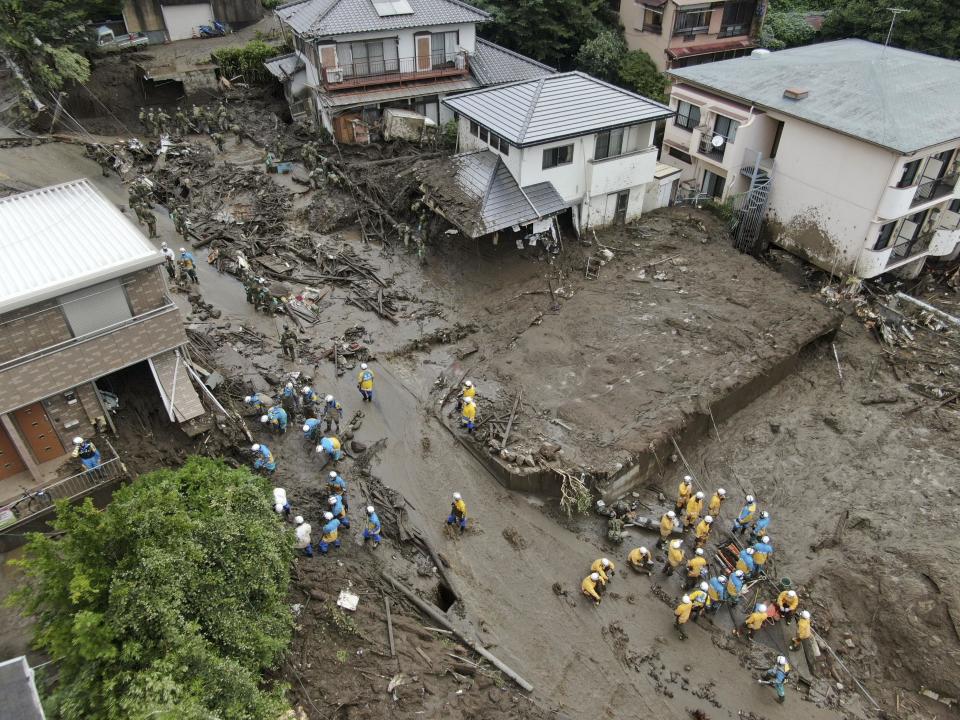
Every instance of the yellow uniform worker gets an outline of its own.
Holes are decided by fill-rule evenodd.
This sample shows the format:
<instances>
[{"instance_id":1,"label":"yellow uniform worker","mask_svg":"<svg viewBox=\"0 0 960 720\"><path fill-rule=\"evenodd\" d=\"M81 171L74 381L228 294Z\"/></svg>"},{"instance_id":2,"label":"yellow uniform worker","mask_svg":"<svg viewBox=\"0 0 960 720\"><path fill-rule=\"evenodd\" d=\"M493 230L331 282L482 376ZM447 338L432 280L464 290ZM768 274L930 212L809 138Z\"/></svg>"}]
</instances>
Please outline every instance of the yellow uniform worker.
<instances>
[{"instance_id":1,"label":"yellow uniform worker","mask_svg":"<svg viewBox=\"0 0 960 720\"><path fill-rule=\"evenodd\" d=\"M708 515L697 524L694 531L695 533L697 547L702 547L707 543L712 526L713 519L713 515Z\"/></svg>"},{"instance_id":2,"label":"yellow uniform worker","mask_svg":"<svg viewBox=\"0 0 960 720\"><path fill-rule=\"evenodd\" d=\"M676 512L681 512L685 509L686 505L692 494L691 476L685 476L678 486L678 494L675 506Z\"/></svg>"},{"instance_id":3,"label":"yellow uniform worker","mask_svg":"<svg viewBox=\"0 0 960 720\"><path fill-rule=\"evenodd\" d=\"M704 493L698 492L689 498L686 504L685 509L684 527L689 528L695 525L699 518L703 505L703 501Z\"/></svg>"},{"instance_id":4,"label":"yellow uniform worker","mask_svg":"<svg viewBox=\"0 0 960 720\"><path fill-rule=\"evenodd\" d=\"M676 516L675 512L671 510L664 514L661 519L659 528L660 536L657 546L659 547L663 547L674 529L674 521Z\"/></svg>"},{"instance_id":5,"label":"yellow uniform worker","mask_svg":"<svg viewBox=\"0 0 960 720\"><path fill-rule=\"evenodd\" d=\"M708 593L701 589L695 589L688 593L694 611L697 615L705 609L709 601Z\"/></svg>"},{"instance_id":6,"label":"yellow uniform worker","mask_svg":"<svg viewBox=\"0 0 960 720\"><path fill-rule=\"evenodd\" d=\"M792 640L790 646L791 651L799 648L804 640L810 639L812 635L811 622L811 616L809 611L803 610L800 614L797 624L797 630L796 635Z\"/></svg>"},{"instance_id":7,"label":"yellow uniform worker","mask_svg":"<svg viewBox=\"0 0 960 720\"><path fill-rule=\"evenodd\" d=\"M673 540L670 545L667 555L667 559L664 567L663 572L669 576L673 574L676 570L683 563L685 556L684 552L681 546L682 541L678 540Z\"/></svg>"},{"instance_id":8,"label":"yellow uniform worker","mask_svg":"<svg viewBox=\"0 0 960 720\"><path fill-rule=\"evenodd\" d=\"M594 561L591 566L591 571L599 574L601 585L606 585L612 575L615 574L615 566L613 562L606 558L602 558Z\"/></svg>"},{"instance_id":9,"label":"yellow uniform worker","mask_svg":"<svg viewBox=\"0 0 960 720\"><path fill-rule=\"evenodd\" d=\"M704 567L706 566L707 562L705 557L701 555L695 555L689 560L688 560L686 565L687 569L687 576L690 578L699 578Z\"/></svg>"},{"instance_id":10,"label":"yellow uniform worker","mask_svg":"<svg viewBox=\"0 0 960 720\"><path fill-rule=\"evenodd\" d=\"M776 601L778 610L781 616L785 621L789 623L799 604L799 598L796 592L792 590L785 590L779 594Z\"/></svg>"},{"instance_id":11,"label":"yellow uniform worker","mask_svg":"<svg viewBox=\"0 0 960 720\"><path fill-rule=\"evenodd\" d=\"M653 563L652 555L644 546L631 550L627 557L627 561L636 571L646 571L650 574Z\"/></svg>"},{"instance_id":12,"label":"yellow uniform worker","mask_svg":"<svg viewBox=\"0 0 960 720\"><path fill-rule=\"evenodd\" d=\"M687 637L684 631L683 626L689 621L693 607L690 596L684 595L680 604L676 607L674 612L675 618L674 625L678 630L681 640L685 640Z\"/></svg>"},{"instance_id":13,"label":"yellow uniform worker","mask_svg":"<svg viewBox=\"0 0 960 720\"><path fill-rule=\"evenodd\" d=\"M464 401L461 408L461 425L467 428L468 432L473 432L475 428L476 411L476 405L472 398Z\"/></svg>"},{"instance_id":14,"label":"yellow uniform worker","mask_svg":"<svg viewBox=\"0 0 960 720\"><path fill-rule=\"evenodd\" d=\"M601 598L597 591L597 585L600 581L599 573L592 573L583 579L581 585L581 589L584 595L594 600L595 605L599 605L601 601Z\"/></svg>"},{"instance_id":15,"label":"yellow uniform worker","mask_svg":"<svg viewBox=\"0 0 960 720\"><path fill-rule=\"evenodd\" d=\"M374 379L374 373L368 367L367 363L362 363L360 372L357 377L357 386L361 394L364 401L372 401L373 397Z\"/></svg>"},{"instance_id":16,"label":"yellow uniform worker","mask_svg":"<svg viewBox=\"0 0 960 720\"><path fill-rule=\"evenodd\" d=\"M744 626L748 638L752 638L755 632L762 628L768 618L766 606L762 604L756 606L756 609L746 618Z\"/></svg>"},{"instance_id":17,"label":"yellow uniform worker","mask_svg":"<svg viewBox=\"0 0 960 720\"><path fill-rule=\"evenodd\" d=\"M723 488L719 488L716 493L713 494L708 504L708 513L714 517L718 517L723 503L725 499L725 491Z\"/></svg>"},{"instance_id":18,"label":"yellow uniform worker","mask_svg":"<svg viewBox=\"0 0 960 720\"><path fill-rule=\"evenodd\" d=\"M476 393L476 389L471 381L467 381L464 386L460 395L464 398L470 397L471 398L475 397Z\"/></svg>"}]
</instances>

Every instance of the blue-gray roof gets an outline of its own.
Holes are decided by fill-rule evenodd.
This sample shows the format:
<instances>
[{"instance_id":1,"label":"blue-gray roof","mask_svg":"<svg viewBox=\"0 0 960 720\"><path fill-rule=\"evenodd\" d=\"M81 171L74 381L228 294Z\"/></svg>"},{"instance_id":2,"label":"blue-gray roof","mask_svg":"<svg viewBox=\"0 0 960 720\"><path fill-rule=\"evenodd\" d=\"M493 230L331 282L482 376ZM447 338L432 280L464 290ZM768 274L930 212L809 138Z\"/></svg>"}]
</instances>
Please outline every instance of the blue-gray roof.
<instances>
[{"instance_id":1,"label":"blue-gray roof","mask_svg":"<svg viewBox=\"0 0 960 720\"><path fill-rule=\"evenodd\" d=\"M674 115L674 111L659 103L580 72L568 72L550 75L537 79L469 92L443 100L450 108L505 138L512 144L521 147L597 132L604 129L652 121Z\"/></svg>"},{"instance_id":2,"label":"blue-gray roof","mask_svg":"<svg viewBox=\"0 0 960 720\"><path fill-rule=\"evenodd\" d=\"M412 13L382 16L377 13L371 0L300 0L278 7L275 12L279 19L300 35L322 37L361 32L386 31L417 27L426 27L451 24L484 22L490 19L489 14L460 0L408 0Z\"/></svg>"},{"instance_id":3,"label":"blue-gray roof","mask_svg":"<svg viewBox=\"0 0 960 720\"><path fill-rule=\"evenodd\" d=\"M557 73L555 69L508 49L477 37L475 51L470 60L470 70L481 85L487 86L533 79Z\"/></svg>"},{"instance_id":4,"label":"blue-gray roof","mask_svg":"<svg viewBox=\"0 0 960 720\"><path fill-rule=\"evenodd\" d=\"M6 718L20 720L44 720L44 715L34 681L34 672L29 666L25 657L21 656L0 663L0 718Z\"/></svg>"},{"instance_id":5,"label":"blue-gray roof","mask_svg":"<svg viewBox=\"0 0 960 720\"><path fill-rule=\"evenodd\" d=\"M847 39L678 69L669 72L675 79L737 99L746 104L777 111L904 154L960 138L960 62L853 39ZM808 97L791 101L782 95L787 87L808 90Z\"/></svg>"},{"instance_id":6,"label":"blue-gray roof","mask_svg":"<svg viewBox=\"0 0 960 720\"><path fill-rule=\"evenodd\" d=\"M525 225L560 212L567 206L551 182L543 182L521 189L500 156L490 151L479 151L459 155L426 164L418 174L428 198L438 205L446 217L469 236L475 238L516 225Z\"/></svg>"},{"instance_id":7,"label":"blue-gray roof","mask_svg":"<svg viewBox=\"0 0 960 720\"><path fill-rule=\"evenodd\" d=\"M270 73L279 80L283 81L290 77L298 70L304 67L303 62L296 53L292 53L280 56L266 60L263 64Z\"/></svg>"}]
</instances>

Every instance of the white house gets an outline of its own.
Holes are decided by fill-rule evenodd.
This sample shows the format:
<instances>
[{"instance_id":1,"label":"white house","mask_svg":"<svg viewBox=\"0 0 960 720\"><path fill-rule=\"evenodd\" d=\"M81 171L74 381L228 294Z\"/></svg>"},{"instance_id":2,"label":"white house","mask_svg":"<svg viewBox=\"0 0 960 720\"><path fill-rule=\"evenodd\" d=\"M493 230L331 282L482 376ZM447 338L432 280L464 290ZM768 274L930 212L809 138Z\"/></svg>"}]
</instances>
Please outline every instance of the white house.
<instances>
[{"instance_id":1,"label":"white house","mask_svg":"<svg viewBox=\"0 0 960 720\"><path fill-rule=\"evenodd\" d=\"M459 94L442 101L458 116L458 141L461 154L454 159L456 182L487 190L481 202L498 212L505 207L511 207L511 226L536 222L569 207L577 229L633 220L643 212L646 193L652 187L658 196L660 184L670 177L670 168L658 167L654 133L657 121L673 116L673 111L661 104L579 72L570 72ZM517 188L511 197L526 207L527 218L515 218L516 203L491 202L490 192L499 192L508 186ZM480 167L498 182L485 187L474 176ZM470 234L485 234L498 229L485 220ZM463 172L473 173L474 178L465 182Z\"/></svg>"},{"instance_id":2,"label":"white house","mask_svg":"<svg viewBox=\"0 0 960 720\"><path fill-rule=\"evenodd\" d=\"M767 226L772 240L823 268L868 278L893 270L905 275L919 272L927 256L953 256L960 252L960 188L957 184L960 143L960 62L856 40L844 40L770 53L756 51L752 56L673 70L670 104L677 114L665 129L664 154L680 167L689 192L724 200L743 193L759 180L768 185Z\"/></svg>"},{"instance_id":3,"label":"white house","mask_svg":"<svg viewBox=\"0 0 960 720\"><path fill-rule=\"evenodd\" d=\"M298 0L275 10L283 29L290 34L295 52L266 62L267 69L283 82L294 118L312 117L342 141L351 142L355 123L375 124L385 107L402 107L414 110L441 124L453 116L442 108L441 99L450 93L551 74L554 69L477 37L476 25L490 20L487 13L458 0Z\"/></svg>"}]
</instances>

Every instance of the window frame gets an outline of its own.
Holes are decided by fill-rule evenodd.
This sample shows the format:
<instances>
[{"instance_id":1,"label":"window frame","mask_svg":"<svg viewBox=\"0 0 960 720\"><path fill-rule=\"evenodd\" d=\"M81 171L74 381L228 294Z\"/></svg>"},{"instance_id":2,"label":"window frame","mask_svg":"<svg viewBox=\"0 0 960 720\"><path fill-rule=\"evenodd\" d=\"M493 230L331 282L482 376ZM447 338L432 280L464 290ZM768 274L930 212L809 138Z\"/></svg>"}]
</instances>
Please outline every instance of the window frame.
<instances>
[{"instance_id":1,"label":"window frame","mask_svg":"<svg viewBox=\"0 0 960 720\"><path fill-rule=\"evenodd\" d=\"M676 14L674 26L674 35L685 35L689 36L708 32L713 9L707 8L705 9L689 9L679 10ZM695 24L685 22L685 18L699 16L699 22Z\"/></svg>"},{"instance_id":2,"label":"window frame","mask_svg":"<svg viewBox=\"0 0 960 720\"><path fill-rule=\"evenodd\" d=\"M544 149L542 160L542 170L545 170L572 164L574 153L574 144L568 144ZM561 160L561 152L567 158Z\"/></svg>"},{"instance_id":3,"label":"window frame","mask_svg":"<svg viewBox=\"0 0 960 720\"><path fill-rule=\"evenodd\" d=\"M702 116L701 111L701 107L687 101L682 100L678 100L677 113L674 118L674 126L684 129L690 132L699 125ZM690 109L686 115L681 114L682 105L686 105ZM693 114L692 110L696 110L696 122L691 122ZM681 118L686 118L686 123L680 122Z\"/></svg>"},{"instance_id":4,"label":"window frame","mask_svg":"<svg viewBox=\"0 0 960 720\"><path fill-rule=\"evenodd\" d=\"M894 220L881 226L873 248L874 251L881 251L888 248L895 232L898 221Z\"/></svg>"},{"instance_id":5,"label":"window frame","mask_svg":"<svg viewBox=\"0 0 960 720\"><path fill-rule=\"evenodd\" d=\"M693 159L690 154L682 150L671 145L667 145L667 154L676 159L691 165L693 164Z\"/></svg>"},{"instance_id":6,"label":"window frame","mask_svg":"<svg viewBox=\"0 0 960 720\"><path fill-rule=\"evenodd\" d=\"M902 169L901 176L896 185L897 188L908 188L914 186L917 182L923 162L923 159L918 158L904 164Z\"/></svg>"},{"instance_id":7,"label":"window frame","mask_svg":"<svg viewBox=\"0 0 960 720\"><path fill-rule=\"evenodd\" d=\"M620 127L602 131L597 133L594 151L594 160L598 161L620 156L625 154L626 139L627 139L626 131L628 128L624 127ZM618 142L616 149L614 151L614 143L615 137ZM604 148L601 154L601 147Z\"/></svg>"},{"instance_id":8,"label":"window frame","mask_svg":"<svg viewBox=\"0 0 960 720\"><path fill-rule=\"evenodd\" d=\"M700 189L701 194L706 194L715 199L721 198L726 184L726 178L706 168L701 182ZM714 177L711 190L707 191L707 175ZM717 192L717 186L719 182L719 192Z\"/></svg>"},{"instance_id":9,"label":"window frame","mask_svg":"<svg viewBox=\"0 0 960 720\"><path fill-rule=\"evenodd\" d=\"M472 136L479 138L479 132L480 128L479 124L471 120L469 122L469 131Z\"/></svg>"}]
</instances>

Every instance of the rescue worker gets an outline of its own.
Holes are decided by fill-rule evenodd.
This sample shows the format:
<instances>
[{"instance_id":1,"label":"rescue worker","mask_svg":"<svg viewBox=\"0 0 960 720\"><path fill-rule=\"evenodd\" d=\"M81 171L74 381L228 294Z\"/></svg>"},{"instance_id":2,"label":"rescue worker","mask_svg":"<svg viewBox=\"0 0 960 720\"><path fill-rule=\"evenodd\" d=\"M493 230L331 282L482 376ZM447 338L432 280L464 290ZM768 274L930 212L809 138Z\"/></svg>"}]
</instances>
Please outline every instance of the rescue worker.
<instances>
[{"instance_id":1,"label":"rescue worker","mask_svg":"<svg viewBox=\"0 0 960 720\"><path fill-rule=\"evenodd\" d=\"M336 430L339 434L340 428L340 422L343 416L343 410L342 406L333 396L328 394L324 400L323 419L325 423L325 431L329 433L332 427L336 425Z\"/></svg>"},{"instance_id":2,"label":"rescue worker","mask_svg":"<svg viewBox=\"0 0 960 720\"><path fill-rule=\"evenodd\" d=\"M288 324L284 324L283 332L280 337L281 348L284 357L296 362L298 358L298 339L296 333L292 330Z\"/></svg>"},{"instance_id":3,"label":"rescue worker","mask_svg":"<svg viewBox=\"0 0 960 720\"><path fill-rule=\"evenodd\" d=\"M718 610L721 604L727 600L727 592L726 588L727 580L726 576L720 575L711 578L708 583L707 593L710 599L710 603L707 610L712 614Z\"/></svg>"},{"instance_id":4,"label":"rescue worker","mask_svg":"<svg viewBox=\"0 0 960 720\"><path fill-rule=\"evenodd\" d=\"M102 174L104 177L108 177L110 169L112 169L111 156L109 152L101 145L97 144L94 152L95 160L101 168Z\"/></svg>"},{"instance_id":5,"label":"rescue worker","mask_svg":"<svg viewBox=\"0 0 960 720\"><path fill-rule=\"evenodd\" d=\"M226 132L229 126L229 121L227 109L223 103L221 102L218 107L216 113L216 118L217 126L221 132Z\"/></svg>"},{"instance_id":6,"label":"rescue worker","mask_svg":"<svg viewBox=\"0 0 960 720\"><path fill-rule=\"evenodd\" d=\"M706 573L706 568L707 562L702 548L696 548L694 556L687 561L686 566L687 572L685 589L691 588L698 584Z\"/></svg>"},{"instance_id":7,"label":"rescue worker","mask_svg":"<svg viewBox=\"0 0 960 720\"><path fill-rule=\"evenodd\" d=\"M72 455L80 460L84 470L92 470L98 467L101 461L101 454L92 442L78 436L73 438L74 448Z\"/></svg>"},{"instance_id":8,"label":"rescue worker","mask_svg":"<svg viewBox=\"0 0 960 720\"><path fill-rule=\"evenodd\" d=\"M210 139L214 142L218 150L218 151L222 152L224 150L225 146L224 136L219 132L214 132L210 133Z\"/></svg>"},{"instance_id":9,"label":"rescue worker","mask_svg":"<svg viewBox=\"0 0 960 720\"><path fill-rule=\"evenodd\" d=\"M156 120L156 116L153 108L151 108L147 114L145 127L149 135L153 135L157 134Z\"/></svg>"},{"instance_id":10,"label":"rescue worker","mask_svg":"<svg viewBox=\"0 0 960 720\"><path fill-rule=\"evenodd\" d=\"M695 527L702 511L704 500L704 492L698 491L691 497L688 500L685 507L684 528L685 531Z\"/></svg>"},{"instance_id":11,"label":"rescue worker","mask_svg":"<svg viewBox=\"0 0 960 720\"><path fill-rule=\"evenodd\" d=\"M638 572L645 572L648 576L652 574L654 564L652 556L645 546L631 550L627 557L627 562L632 568Z\"/></svg>"},{"instance_id":12,"label":"rescue worker","mask_svg":"<svg viewBox=\"0 0 960 720\"><path fill-rule=\"evenodd\" d=\"M796 592L792 589L783 591L777 596L776 604L779 614L784 621L789 624L792 620L799 604L799 598Z\"/></svg>"},{"instance_id":13,"label":"rescue worker","mask_svg":"<svg viewBox=\"0 0 960 720\"><path fill-rule=\"evenodd\" d=\"M781 703L785 702L785 687L792 669L785 656L778 656L776 663L773 667L764 672L763 676L757 681L761 684L771 685L775 688L778 697L777 701Z\"/></svg>"},{"instance_id":14,"label":"rescue worker","mask_svg":"<svg viewBox=\"0 0 960 720\"><path fill-rule=\"evenodd\" d=\"M757 509L755 498L751 495L747 495L745 504L741 510L738 516L735 520L732 528L732 532L742 534L748 524L752 522L755 517Z\"/></svg>"},{"instance_id":15,"label":"rescue worker","mask_svg":"<svg viewBox=\"0 0 960 720\"><path fill-rule=\"evenodd\" d=\"M686 640L687 636L684 630L684 626L690 619L693 608L691 599L688 595L684 595L681 600L680 604L676 607L674 612L675 618L674 625L677 629L681 640Z\"/></svg>"},{"instance_id":16,"label":"rescue worker","mask_svg":"<svg viewBox=\"0 0 960 720\"><path fill-rule=\"evenodd\" d=\"M268 424L271 431L281 434L286 432L288 417L286 411L282 408L278 406L274 406L269 409L266 414L261 416L261 423Z\"/></svg>"},{"instance_id":17,"label":"rescue worker","mask_svg":"<svg viewBox=\"0 0 960 720\"><path fill-rule=\"evenodd\" d=\"M340 497L346 510L349 511L349 504L346 492L347 490L347 485L344 479L335 471L330 471L327 482L327 488L330 494L336 495Z\"/></svg>"},{"instance_id":18,"label":"rescue worker","mask_svg":"<svg viewBox=\"0 0 960 720\"><path fill-rule=\"evenodd\" d=\"M357 378L357 386L362 396L363 400L368 401L373 401L374 376L373 372L369 369L367 363L362 363L360 371Z\"/></svg>"},{"instance_id":19,"label":"rescue worker","mask_svg":"<svg viewBox=\"0 0 960 720\"><path fill-rule=\"evenodd\" d=\"M139 223L144 224L148 227L148 234L149 238L157 238L156 227L156 217L152 210L144 203L135 205L134 209Z\"/></svg>"},{"instance_id":20,"label":"rescue worker","mask_svg":"<svg viewBox=\"0 0 960 720\"><path fill-rule=\"evenodd\" d=\"M753 612L747 616L743 628L748 640L752 640L755 633L762 628L769 618L766 604L760 603L755 608Z\"/></svg>"},{"instance_id":21,"label":"rescue worker","mask_svg":"<svg viewBox=\"0 0 960 720\"><path fill-rule=\"evenodd\" d=\"M316 448L316 453L322 453L328 462L330 461L337 462L342 458L343 454L341 448L341 444L339 440L336 436L331 436L322 438Z\"/></svg>"},{"instance_id":22,"label":"rescue worker","mask_svg":"<svg viewBox=\"0 0 960 720\"><path fill-rule=\"evenodd\" d=\"M347 515L342 499L339 495L334 494L328 497L328 510L333 513L334 517L340 521L341 526L345 529L350 529L350 521Z\"/></svg>"},{"instance_id":23,"label":"rescue worker","mask_svg":"<svg viewBox=\"0 0 960 720\"><path fill-rule=\"evenodd\" d=\"M191 110L191 116L194 129L200 132L206 132L202 129L203 123L203 114L201 109L195 104L193 104Z\"/></svg>"},{"instance_id":24,"label":"rescue worker","mask_svg":"<svg viewBox=\"0 0 960 720\"><path fill-rule=\"evenodd\" d=\"M750 530L751 538L754 542L759 538L768 533L767 528L771 521L771 519L768 511L764 510L754 522Z\"/></svg>"},{"instance_id":25,"label":"rescue worker","mask_svg":"<svg viewBox=\"0 0 960 720\"><path fill-rule=\"evenodd\" d=\"M754 552L753 548L746 548L740 551L736 565L736 568L744 573L748 577L752 576L756 569L756 566L752 556L753 556Z\"/></svg>"},{"instance_id":26,"label":"rescue worker","mask_svg":"<svg viewBox=\"0 0 960 720\"><path fill-rule=\"evenodd\" d=\"M164 265L169 278L172 281L176 281L176 268L175 255L171 248L167 246L166 242L161 242L161 252L164 257Z\"/></svg>"},{"instance_id":27,"label":"rescue worker","mask_svg":"<svg viewBox=\"0 0 960 720\"><path fill-rule=\"evenodd\" d=\"M459 492L454 492L452 497L451 510L449 515L446 521L447 525L452 525L456 524L459 528L462 535L467 526L467 507Z\"/></svg>"},{"instance_id":28,"label":"rescue worker","mask_svg":"<svg viewBox=\"0 0 960 720\"><path fill-rule=\"evenodd\" d=\"M313 557L313 550L311 540L311 526L305 522L303 516L297 516L294 521L296 526L295 529L296 542L295 547L302 550L307 557Z\"/></svg>"},{"instance_id":29,"label":"rescue worker","mask_svg":"<svg viewBox=\"0 0 960 720\"><path fill-rule=\"evenodd\" d=\"M679 566L683 563L685 556L682 547L682 540L676 539L670 542L666 560L662 572L671 577Z\"/></svg>"},{"instance_id":30,"label":"rescue worker","mask_svg":"<svg viewBox=\"0 0 960 720\"><path fill-rule=\"evenodd\" d=\"M696 547L701 548L708 542L709 536L712 526L713 520L713 516L707 514L696 526L694 531L696 540Z\"/></svg>"},{"instance_id":31,"label":"rescue worker","mask_svg":"<svg viewBox=\"0 0 960 720\"><path fill-rule=\"evenodd\" d=\"M143 128L148 130L148 134L150 131L147 125L147 116L145 108L141 105L138 115L138 119L140 124Z\"/></svg>"},{"instance_id":32,"label":"rescue worker","mask_svg":"<svg viewBox=\"0 0 960 720\"><path fill-rule=\"evenodd\" d=\"M264 413L268 407L272 406L272 402L268 402L268 399L258 393L254 393L244 397L244 403L247 407L253 409L258 414Z\"/></svg>"},{"instance_id":33,"label":"rescue worker","mask_svg":"<svg viewBox=\"0 0 960 720\"><path fill-rule=\"evenodd\" d=\"M320 420L313 418L307 418L302 427L304 438L312 442L314 441L320 424Z\"/></svg>"},{"instance_id":34,"label":"rescue worker","mask_svg":"<svg viewBox=\"0 0 960 720\"><path fill-rule=\"evenodd\" d=\"M742 590L745 579L744 573L737 569L730 577L726 584L725 588L727 593L727 599L734 605L738 603Z\"/></svg>"},{"instance_id":35,"label":"rescue worker","mask_svg":"<svg viewBox=\"0 0 960 720\"><path fill-rule=\"evenodd\" d=\"M321 398L309 385L303 388L301 395L304 411L305 412L313 412L315 406L321 402Z\"/></svg>"},{"instance_id":36,"label":"rescue worker","mask_svg":"<svg viewBox=\"0 0 960 720\"><path fill-rule=\"evenodd\" d=\"M763 572L765 564L774 550L770 542L769 536L764 535L761 539L752 546L754 551L753 558L758 573Z\"/></svg>"},{"instance_id":37,"label":"rescue worker","mask_svg":"<svg viewBox=\"0 0 960 720\"><path fill-rule=\"evenodd\" d=\"M593 600L595 606L599 606L601 602L601 598L597 590L597 586L600 581L599 573L593 572L584 579L581 584L581 589L584 595Z\"/></svg>"},{"instance_id":38,"label":"rescue worker","mask_svg":"<svg viewBox=\"0 0 960 720\"><path fill-rule=\"evenodd\" d=\"M678 494L675 506L675 512L680 515L685 509L688 502L692 494L692 476L686 475L681 481L678 487Z\"/></svg>"},{"instance_id":39,"label":"rescue worker","mask_svg":"<svg viewBox=\"0 0 960 720\"><path fill-rule=\"evenodd\" d=\"M282 393L282 401L289 414L293 413L299 410L299 396L293 382L289 380L284 386Z\"/></svg>"},{"instance_id":40,"label":"rescue worker","mask_svg":"<svg viewBox=\"0 0 960 720\"><path fill-rule=\"evenodd\" d=\"M461 426L466 427L469 434L475 432L476 406L473 398L465 398L461 410Z\"/></svg>"},{"instance_id":41,"label":"rescue worker","mask_svg":"<svg viewBox=\"0 0 960 720\"><path fill-rule=\"evenodd\" d=\"M664 548L670 535L674 531L676 514L673 510L670 510L661 517L660 525L659 529L660 537L657 543L656 548L660 549Z\"/></svg>"},{"instance_id":42,"label":"rescue worker","mask_svg":"<svg viewBox=\"0 0 960 720\"><path fill-rule=\"evenodd\" d=\"M727 492L723 488L719 488L712 496L708 504L708 514L716 518L718 517Z\"/></svg>"},{"instance_id":43,"label":"rescue worker","mask_svg":"<svg viewBox=\"0 0 960 720\"><path fill-rule=\"evenodd\" d=\"M185 242L188 238L188 233L189 233L185 210L181 208L177 208L170 212L170 216L174 224L175 230L183 239Z\"/></svg>"},{"instance_id":44,"label":"rescue worker","mask_svg":"<svg viewBox=\"0 0 960 720\"><path fill-rule=\"evenodd\" d=\"M199 283L196 271L196 264L193 254L189 252L181 246L179 263L181 270L186 272L192 283L197 284Z\"/></svg>"},{"instance_id":45,"label":"rescue worker","mask_svg":"<svg viewBox=\"0 0 960 720\"><path fill-rule=\"evenodd\" d=\"M189 130L189 123L186 115L183 111L181 107L178 106L174 116L174 121L177 133L180 137L188 135Z\"/></svg>"},{"instance_id":46,"label":"rescue worker","mask_svg":"<svg viewBox=\"0 0 960 720\"><path fill-rule=\"evenodd\" d=\"M335 548L341 548L341 543L338 532L340 524L339 520L334 517L333 513L328 511L323 514L325 523L322 529L321 541L317 544L321 554L326 555L331 545Z\"/></svg>"},{"instance_id":47,"label":"rescue worker","mask_svg":"<svg viewBox=\"0 0 960 720\"><path fill-rule=\"evenodd\" d=\"M158 111L156 117L156 125L158 134L162 135L166 134L170 124L170 118L161 107Z\"/></svg>"},{"instance_id":48,"label":"rescue worker","mask_svg":"<svg viewBox=\"0 0 960 720\"><path fill-rule=\"evenodd\" d=\"M709 606L708 584L702 581L697 588L688 593L692 606L692 620L695 622L699 617Z\"/></svg>"},{"instance_id":49,"label":"rescue worker","mask_svg":"<svg viewBox=\"0 0 960 720\"><path fill-rule=\"evenodd\" d=\"M255 470L262 469L271 474L276 470L276 462L270 450L265 444L259 443L254 443L251 447L251 452L256 456L253 465Z\"/></svg>"},{"instance_id":50,"label":"rescue worker","mask_svg":"<svg viewBox=\"0 0 960 720\"><path fill-rule=\"evenodd\" d=\"M789 650L794 651L800 648L804 640L810 639L812 635L811 622L811 615L809 611L803 609L800 613L797 623L797 631L795 636L791 641Z\"/></svg>"},{"instance_id":51,"label":"rescue worker","mask_svg":"<svg viewBox=\"0 0 960 720\"><path fill-rule=\"evenodd\" d=\"M282 514L285 518L289 518L291 507L288 501L285 489L277 487L273 489L274 509L277 514Z\"/></svg>"},{"instance_id":52,"label":"rescue worker","mask_svg":"<svg viewBox=\"0 0 960 720\"><path fill-rule=\"evenodd\" d=\"M601 586L605 587L615 573L615 566L608 558L602 558L594 561L591 566L591 571L599 574Z\"/></svg>"},{"instance_id":53,"label":"rescue worker","mask_svg":"<svg viewBox=\"0 0 960 720\"><path fill-rule=\"evenodd\" d=\"M380 519L377 515L373 506L367 506L366 511L367 517L366 526L363 532L364 545L369 540L373 541L372 546L375 550L382 541L381 534L382 531Z\"/></svg>"},{"instance_id":54,"label":"rescue worker","mask_svg":"<svg viewBox=\"0 0 960 720\"><path fill-rule=\"evenodd\" d=\"M474 399L476 395L476 389L471 380L466 380L463 384L457 403L457 410L461 410L461 409L466 398Z\"/></svg>"}]
</instances>

